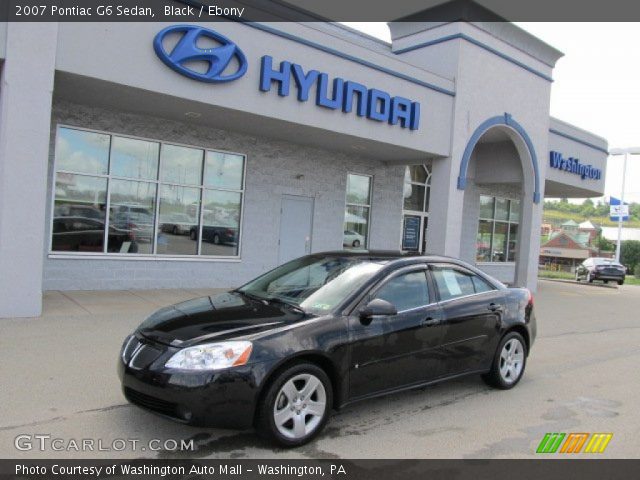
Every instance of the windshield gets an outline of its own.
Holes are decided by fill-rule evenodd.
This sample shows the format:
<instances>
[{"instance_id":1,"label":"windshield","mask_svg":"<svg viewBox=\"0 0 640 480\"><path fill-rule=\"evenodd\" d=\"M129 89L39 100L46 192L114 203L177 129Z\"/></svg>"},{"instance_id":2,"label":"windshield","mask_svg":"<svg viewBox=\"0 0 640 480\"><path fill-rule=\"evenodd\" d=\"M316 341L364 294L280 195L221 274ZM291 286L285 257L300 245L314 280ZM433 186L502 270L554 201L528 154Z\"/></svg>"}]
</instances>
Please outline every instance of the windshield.
<instances>
[{"instance_id":1,"label":"windshield","mask_svg":"<svg viewBox=\"0 0 640 480\"><path fill-rule=\"evenodd\" d=\"M374 262L367 258L347 257L304 257L287 263L258 278L238 289L242 293L264 299L277 299L300 307L308 312L320 315L327 313L335 308L354 292L383 267L383 264Z\"/></svg>"},{"instance_id":2,"label":"windshield","mask_svg":"<svg viewBox=\"0 0 640 480\"><path fill-rule=\"evenodd\" d=\"M595 265L603 265L607 266L610 265L614 266L621 267L622 265L614 260L615 259L601 258L594 258L594 261Z\"/></svg>"}]
</instances>

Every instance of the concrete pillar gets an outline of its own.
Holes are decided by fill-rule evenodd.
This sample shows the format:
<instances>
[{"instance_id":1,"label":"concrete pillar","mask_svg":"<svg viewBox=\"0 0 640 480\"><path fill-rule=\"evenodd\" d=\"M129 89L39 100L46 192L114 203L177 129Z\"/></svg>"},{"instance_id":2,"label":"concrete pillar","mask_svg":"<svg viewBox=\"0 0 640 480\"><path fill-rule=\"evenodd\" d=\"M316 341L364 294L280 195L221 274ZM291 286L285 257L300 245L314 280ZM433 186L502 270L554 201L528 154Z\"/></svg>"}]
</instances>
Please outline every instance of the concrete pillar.
<instances>
[{"instance_id":1,"label":"concrete pillar","mask_svg":"<svg viewBox=\"0 0 640 480\"><path fill-rule=\"evenodd\" d=\"M46 194L52 97L57 43L58 23L14 23L8 22L7 27L6 56L0 81L0 273L0 318L40 316L42 309L42 277L45 224Z\"/></svg>"},{"instance_id":2,"label":"concrete pillar","mask_svg":"<svg viewBox=\"0 0 640 480\"><path fill-rule=\"evenodd\" d=\"M462 228L461 221L463 210L464 192L457 189L456 183L458 175L459 162L454 161L452 157L440 159L435 159L432 164L431 191L429 210L429 227L427 231L427 253L460 257L461 235Z\"/></svg>"}]
</instances>

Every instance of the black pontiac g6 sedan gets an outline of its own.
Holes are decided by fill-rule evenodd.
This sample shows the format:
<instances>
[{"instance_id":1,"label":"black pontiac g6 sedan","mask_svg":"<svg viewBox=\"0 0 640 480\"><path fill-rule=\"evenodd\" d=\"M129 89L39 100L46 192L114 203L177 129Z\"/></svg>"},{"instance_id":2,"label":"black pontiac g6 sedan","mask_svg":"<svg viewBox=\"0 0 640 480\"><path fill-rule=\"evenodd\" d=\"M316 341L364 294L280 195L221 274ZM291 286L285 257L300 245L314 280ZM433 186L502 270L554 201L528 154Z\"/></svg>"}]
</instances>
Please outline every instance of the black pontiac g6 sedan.
<instances>
[{"instance_id":1,"label":"black pontiac g6 sedan","mask_svg":"<svg viewBox=\"0 0 640 480\"><path fill-rule=\"evenodd\" d=\"M124 342L118 366L125 397L131 402L168 417L190 424L234 428L255 428L283 446L296 446L308 442L322 430L332 411L353 402L470 374L481 374L490 385L506 390L517 384L524 372L527 356L537 333L531 293L524 288L509 288L462 261L442 256L408 256L397 253L371 251L358 253L330 252L305 256L285 264L228 293L195 299L160 309L143 322Z\"/></svg>"}]
</instances>

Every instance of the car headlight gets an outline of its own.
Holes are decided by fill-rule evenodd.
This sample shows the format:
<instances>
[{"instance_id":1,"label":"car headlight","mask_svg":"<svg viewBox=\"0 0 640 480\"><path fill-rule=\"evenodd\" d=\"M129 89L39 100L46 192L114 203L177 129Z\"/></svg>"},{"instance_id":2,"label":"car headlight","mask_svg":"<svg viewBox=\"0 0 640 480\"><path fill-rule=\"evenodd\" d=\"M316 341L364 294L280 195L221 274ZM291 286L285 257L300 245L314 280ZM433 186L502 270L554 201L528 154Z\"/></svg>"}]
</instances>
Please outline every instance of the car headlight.
<instances>
[{"instance_id":1,"label":"car headlight","mask_svg":"<svg viewBox=\"0 0 640 480\"><path fill-rule=\"evenodd\" d=\"M165 367L170 368L190 370L216 370L236 366L244 365L248 362L252 349L252 343L248 341L230 341L226 342L204 344L192 347L185 348L177 352L166 362Z\"/></svg>"}]
</instances>

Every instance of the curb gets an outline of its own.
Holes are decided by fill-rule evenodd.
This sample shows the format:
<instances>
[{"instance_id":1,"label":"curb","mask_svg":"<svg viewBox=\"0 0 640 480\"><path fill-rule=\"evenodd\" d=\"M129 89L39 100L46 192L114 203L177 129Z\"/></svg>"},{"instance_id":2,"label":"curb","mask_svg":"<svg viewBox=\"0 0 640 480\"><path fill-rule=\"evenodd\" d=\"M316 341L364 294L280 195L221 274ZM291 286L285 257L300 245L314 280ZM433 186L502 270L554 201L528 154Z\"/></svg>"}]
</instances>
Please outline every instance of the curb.
<instances>
[{"instance_id":1,"label":"curb","mask_svg":"<svg viewBox=\"0 0 640 480\"><path fill-rule=\"evenodd\" d=\"M541 277L538 277L538 280L541 280L553 282L564 283L594 287L606 288L613 289L617 289L619 285L612 285L603 283L599 283L579 282L574 280L564 279L557 279Z\"/></svg>"}]
</instances>

